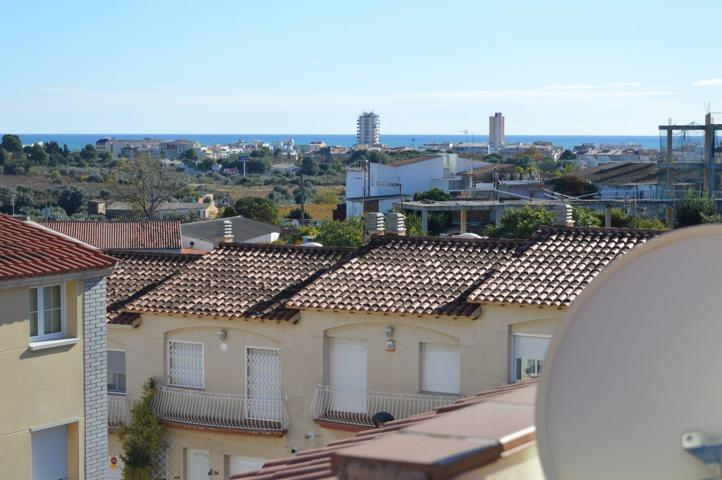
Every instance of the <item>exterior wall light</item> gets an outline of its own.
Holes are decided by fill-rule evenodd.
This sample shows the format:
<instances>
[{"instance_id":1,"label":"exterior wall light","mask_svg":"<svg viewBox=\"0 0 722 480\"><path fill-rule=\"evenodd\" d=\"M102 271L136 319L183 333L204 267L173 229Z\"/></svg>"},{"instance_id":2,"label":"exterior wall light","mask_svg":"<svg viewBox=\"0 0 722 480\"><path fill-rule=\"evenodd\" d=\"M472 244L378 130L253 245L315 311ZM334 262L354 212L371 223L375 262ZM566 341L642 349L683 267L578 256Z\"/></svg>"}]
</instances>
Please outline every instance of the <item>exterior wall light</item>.
<instances>
[{"instance_id":1,"label":"exterior wall light","mask_svg":"<svg viewBox=\"0 0 722 480\"><path fill-rule=\"evenodd\" d=\"M385 350L389 352L392 352L396 350L396 344L394 339L387 339L386 341L386 345Z\"/></svg>"},{"instance_id":2,"label":"exterior wall light","mask_svg":"<svg viewBox=\"0 0 722 480\"><path fill-rule=\"evenodd\" d=\"M393 337L394 330L393 326L386 326L384 329L384 334L386 339L389 339Z\"/></svg>"}]
</instances>

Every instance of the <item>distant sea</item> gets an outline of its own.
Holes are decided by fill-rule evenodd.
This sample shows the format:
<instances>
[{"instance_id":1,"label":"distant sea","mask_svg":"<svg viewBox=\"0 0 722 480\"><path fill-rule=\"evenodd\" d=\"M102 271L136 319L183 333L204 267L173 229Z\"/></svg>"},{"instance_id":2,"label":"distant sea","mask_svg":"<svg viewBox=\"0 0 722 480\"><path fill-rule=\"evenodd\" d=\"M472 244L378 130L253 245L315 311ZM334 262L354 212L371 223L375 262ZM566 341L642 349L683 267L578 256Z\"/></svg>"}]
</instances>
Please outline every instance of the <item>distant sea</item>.
<instances>
[{"instance_id":1,"label":"distant sea","mask_svg":"<svg viewBox=\"0 0 722 480\"><path fill-rule=\"evenodd\" d=\"M204 145L229 144L240 140L247 141L256 140L271 143L293 139L296 144L304 145L312 141L324 140L328 145L350 147L356 143L355 135L327 134L170 134L19 134L23 144L30 144L40 141L56 141L61 145L65 144L71 150L79 149L88 144L94 144L99 138L115 137L119 139L140 139L149 138L165 140L184 139L196 141ZM559 147L570 148L583 143L606 144L637 144L648 149L659 149L660 141L658 136L607 136L585 135L506 135L506 143L531 143L535 141L549 141ZM411 146L419 147L426 143L449 142L457 143L464 142L487 142L487 135L470 136L438 134L440 135L382 135L382 143L390 147Z\"/></svg>"}]
</instances>

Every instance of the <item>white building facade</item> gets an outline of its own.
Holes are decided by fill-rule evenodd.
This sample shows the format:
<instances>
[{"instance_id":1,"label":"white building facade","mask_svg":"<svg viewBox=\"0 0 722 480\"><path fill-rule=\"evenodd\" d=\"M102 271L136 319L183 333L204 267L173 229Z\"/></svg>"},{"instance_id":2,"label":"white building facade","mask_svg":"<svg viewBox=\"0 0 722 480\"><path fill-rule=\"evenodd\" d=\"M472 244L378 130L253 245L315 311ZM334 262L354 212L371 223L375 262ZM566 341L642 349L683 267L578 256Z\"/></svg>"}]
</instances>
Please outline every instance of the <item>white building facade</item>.
<instances>
[{"instance_id":1,"label":"white building facade","mask_svg":"<svg viewBox=\"0 0 722 480\"><path fill-rule=\"evenodd\" d=\"M505 142L505 120L501 112L496 112L494 115L489 117L489 145L495 150L503 146Z\"/></svg>"}]
</instances>

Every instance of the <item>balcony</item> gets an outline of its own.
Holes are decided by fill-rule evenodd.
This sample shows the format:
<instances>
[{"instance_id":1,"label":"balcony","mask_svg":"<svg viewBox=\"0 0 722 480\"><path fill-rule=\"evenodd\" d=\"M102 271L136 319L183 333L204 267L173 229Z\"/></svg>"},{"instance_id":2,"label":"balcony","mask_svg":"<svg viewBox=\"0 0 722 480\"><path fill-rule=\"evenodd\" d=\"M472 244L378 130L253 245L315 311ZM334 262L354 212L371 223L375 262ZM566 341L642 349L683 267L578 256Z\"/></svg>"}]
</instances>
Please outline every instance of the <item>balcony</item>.
<instances>
[{"instance_id":1,"label":"balcony","mask_svg":"<svg viewBox=\"0 0 722 480\"><path fill-rule=\"evenodd\" d=\"M118 429L130 422L130 411L128 399L125 395L118 395L108 394L107 409L107 417L108 429L113 430Z\"/></svg>"},{"instance_id":2,"label":"balcony","mask_svg":"<svg viewBox=\"0 0 722 480\"><path fill-rule=\"evenodd\" d=\"M279 398L253 398L241 395L217 393L160 386L153 402L153 409L156 416L164 422L178 424L205 429L281 435L288 430L288 417L285 401Z\"/></svg>"},{"instance_id":3,"label":"balcony","mask_svg":"<svg viewBox=\"0 0 722 480\"><path fill-rule=\"evenodd\" d=\"M316 385L312 406L313 419L320 421L359 427L375 427L372 418L376 413L385 412L390 414L397 420L433 410L452 403L460 397L456 396L440 396L421 394L386 393L344 389L323 385Z\"/></svg>"}]
</instances>

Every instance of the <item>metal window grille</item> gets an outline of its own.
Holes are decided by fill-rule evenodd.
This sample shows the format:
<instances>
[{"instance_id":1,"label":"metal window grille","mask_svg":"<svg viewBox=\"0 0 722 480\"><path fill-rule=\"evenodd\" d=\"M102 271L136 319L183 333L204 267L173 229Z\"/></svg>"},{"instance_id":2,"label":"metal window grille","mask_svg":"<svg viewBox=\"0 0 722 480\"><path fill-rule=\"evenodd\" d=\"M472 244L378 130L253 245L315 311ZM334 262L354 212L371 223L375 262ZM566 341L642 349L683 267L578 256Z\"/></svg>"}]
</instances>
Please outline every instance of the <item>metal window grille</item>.
<instances>
[{"instance_id":1,"label":"metal window grille","mask_svg":"<svg viewBox=\"0 0 722 480\"><path fill-rule=\"evenodd\" d=\"M280 421L282 417L281 405L279 401L282 397L281 360L281 353L279 349L267 348L248 347L246 351L246 388L248 400L248 418L273 421Z\"/></svg>"},{"instance_id":2,"label":"metal window grille","mask_svg":"<svg viewBox=\"0 0 722 480\"><path fill-rule=\"evenodd\" d=\"M172 340L168 342L168 384L174 386L194 388L204 388L204 368L203 363L204 347L202 343Z\"/></svg>"}]
</instances>

